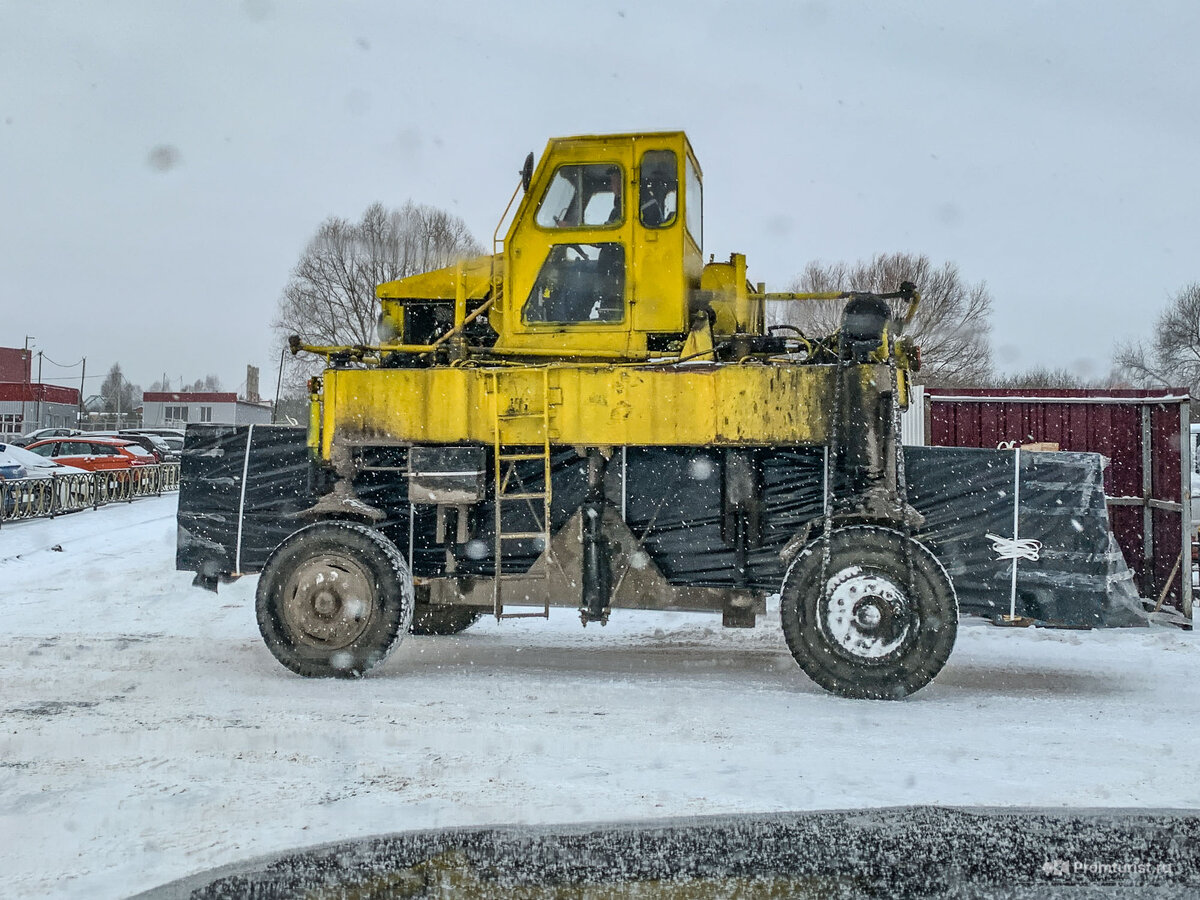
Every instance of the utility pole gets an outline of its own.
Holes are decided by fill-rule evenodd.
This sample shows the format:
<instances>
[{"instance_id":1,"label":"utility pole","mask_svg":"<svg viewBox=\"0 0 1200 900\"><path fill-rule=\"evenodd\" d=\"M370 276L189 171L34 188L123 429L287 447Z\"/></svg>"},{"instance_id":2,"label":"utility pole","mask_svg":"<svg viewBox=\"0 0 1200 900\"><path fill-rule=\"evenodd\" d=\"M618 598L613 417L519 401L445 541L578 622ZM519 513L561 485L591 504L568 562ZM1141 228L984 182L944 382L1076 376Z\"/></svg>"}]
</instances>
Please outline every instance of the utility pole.
<instances>
[{"instance_id":1,"label":"utility pole","mask_svg":"<svg viewBox=\"0 0 1200 900\"><path fill-rule=\"evenodd\" d=\"M30 386L31 374L31 363L29 355L29 347L30 341L37 339L33 336L26 335L24 343L23 360L25 364L25 392L22 398L22 427L24 434L33 429L26 428L27 420L27 404L31 390Z\"/></svg>"},{"instance_id":2,"label":"utility pole","mask_svg":"<svg viewBox=\"0 0 1200 900\"><path fill-rule=\"evenodd\" d=\"M42 416L42 403L44 392L44 386L42 380L42 372L43 352L39 350L38 354L39 360L37 386L38 384L37 401L37 426L39 429L43 427Z\"/></svg>"},{"instance_id":3,"label":"utility pole","mask_svg":"<svg viewBox=\"0 0 1200 900\"><path fill-rule=\"evenodd\" d=\"M78 404L77 417L77 426L82 426L84 415L84 396L86 373L86 355L82 360L81 380Z\"/></svg>"}]
</instances>

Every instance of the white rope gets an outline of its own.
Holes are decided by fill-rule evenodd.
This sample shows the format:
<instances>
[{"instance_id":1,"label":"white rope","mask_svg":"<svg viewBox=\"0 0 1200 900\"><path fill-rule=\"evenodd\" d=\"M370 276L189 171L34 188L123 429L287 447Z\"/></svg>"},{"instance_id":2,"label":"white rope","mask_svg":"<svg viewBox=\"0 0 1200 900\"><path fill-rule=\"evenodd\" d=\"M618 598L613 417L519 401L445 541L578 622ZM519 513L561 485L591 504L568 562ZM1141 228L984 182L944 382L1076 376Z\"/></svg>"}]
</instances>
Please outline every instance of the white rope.
<instances>
[{"instance_id":1,"label":"white rope","mask_svg":"<svg viewBox=\"0 0 1200 900\"><path fill-rule=\"evenodd\" d=\"M1022 559L1032 561L1039 561L1042 542L1032 539L1015 539L998 536L994 534L988 533L984 536L992 541L992 548L997 554L997 560L1011 560Z\"/></svg>"}]
</instances>

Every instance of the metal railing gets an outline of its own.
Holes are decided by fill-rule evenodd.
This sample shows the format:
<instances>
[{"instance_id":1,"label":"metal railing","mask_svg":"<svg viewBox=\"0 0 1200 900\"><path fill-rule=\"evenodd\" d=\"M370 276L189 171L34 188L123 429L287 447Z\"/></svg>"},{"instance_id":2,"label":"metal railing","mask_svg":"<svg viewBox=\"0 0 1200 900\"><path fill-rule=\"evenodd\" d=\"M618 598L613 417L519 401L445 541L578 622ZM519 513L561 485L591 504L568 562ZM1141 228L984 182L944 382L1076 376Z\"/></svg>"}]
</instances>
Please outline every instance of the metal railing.
<instances>
[{"instance_id":1,"label":"metal railing","mask_svg":"<svg viewBox=\"0 0 1200 900\"><path fill-rule=\"evenodd\" d=\"M0 523L16 520L49 517L115 502L129 502L140 497L161 495L179 488L180 464L176 462L131 468L64 475L56 474L48 478L0 480Z\"/></svg>"}]
</instances>

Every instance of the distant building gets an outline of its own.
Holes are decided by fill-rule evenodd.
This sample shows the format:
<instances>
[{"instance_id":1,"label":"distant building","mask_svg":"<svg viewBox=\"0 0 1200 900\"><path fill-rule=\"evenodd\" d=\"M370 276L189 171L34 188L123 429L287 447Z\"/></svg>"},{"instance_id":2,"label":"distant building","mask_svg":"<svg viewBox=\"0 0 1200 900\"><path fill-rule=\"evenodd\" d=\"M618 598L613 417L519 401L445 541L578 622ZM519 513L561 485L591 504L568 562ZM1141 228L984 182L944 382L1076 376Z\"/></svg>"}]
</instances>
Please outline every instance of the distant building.
<instances>
[{"instance_id":1,"label":"distant building","mask_svg":"<svg viewBox=\"0 0 1200 900\"><path fill-rule=\"evenodd\" d=\"M26 349L18 348L0 348L0 383L27 383L31 381L31 368L32 353Z\"/></svg>"},{"instance_id":2,"label":"distant building","mask_svg":"<svg viewBox=\"0 0 1200 900\"><path fill-rule=\"evenodd\" d=\"M0 382L0 441L9 440L34 430L47 427L77 427L79 393L77 389L37 383L28 384Z\"/></svg>"},{"instance_id":3,"label":"distant building","mask_svg":"<svg viewBox=\"0 0 1200 900\"><path fill-rule=\"evenodd\" d=\"M144 392L142 403L143 427L184 427L188 424L200 423L231 424L237 425L271 423L272 409L270 404L256 403L240 399L235 392Z\"/></svg>"},{"instance_id":4,"label":"distant building","mask_svg":"<svg viewBox=\"0 0 1200 900\"><path fill-rule=\"evenodd\" d=\"M21 348L0 348L0 441L9 440L39 428L50 427L75 427L78 417L79 393L78 389L35 382L31 381L31 353Z\"/></svg>"}]
</instances>

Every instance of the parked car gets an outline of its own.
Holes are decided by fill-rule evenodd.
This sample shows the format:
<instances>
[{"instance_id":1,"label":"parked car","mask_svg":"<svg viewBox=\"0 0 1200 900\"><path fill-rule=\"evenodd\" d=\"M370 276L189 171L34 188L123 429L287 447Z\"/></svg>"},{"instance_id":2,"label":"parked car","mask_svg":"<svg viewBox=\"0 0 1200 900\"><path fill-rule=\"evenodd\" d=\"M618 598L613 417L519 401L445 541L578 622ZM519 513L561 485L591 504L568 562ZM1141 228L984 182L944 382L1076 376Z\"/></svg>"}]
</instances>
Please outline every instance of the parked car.
<instances>
[{"instance_id":1,"label":"parked car","mask_svg":"<svg viewBox=\"0 0 1200 900\"><path fill-rule=\"evenodd\" d=\"M93 437L89 435L51 438L31 444L27 449L31 452L58 462L90 471L100 471L141 467L155 464L156 460L150 452L137 444L128 440L108 437Z\"/></svg>"},{"instance_id":2,"label":"parked car","mask_svg":"<svg viewBox=\"0 0 1200 900\"><path fill-rule=\"evenodd\" d=\"M50 478L56 475L87 474L86 470L61 463L14 444L0 443L0 476L7 479L24 478L35 479ZM25 474L12 474L18 469L23 470Z\"/></svg>"},{"instance_id":3,"label":"parked car","mask_svg":"<svg viewBox=\"0 0 1200 900\"><path fill-rule=\"evenodd\" d=\"M160 436L147 433L123 431L109 431L91 432L88 436L105 437L130 441L141 446L155 456L157 463L173 458L170 448Z\"/></svg>"},{"instance_id":4,"label":"parked car","mask_svg":"<svg viewBox=\"0 0 1200 900\"><path fill-rule=\"evenodd\" d=\"M181 429L162 427L141 427L139 428L130 428L120 429L120 434L133 433L152 434L164 437L176 437L182 440L185 436L185 431Z\"/></svg>"},{"instance_id":5,"label":"parked car","mask_svg":"<svg viewBox=\"0 0 1200 900\"><path fill-rule=\"evenodd\" d=\"M11 441L11 444L20 447L25 447L37 441L52 437L76 435L82 433L77 429L62 427L49 427L35 430Z\"/></svg>"},{"instance_id":6,"label":"parked car","mask_svg":"<svg viewBox=\"0 0 1200 900\"><path fill-rule=\"evenodd\" d=\"M131 428L119 430L119 435L130 435L135 434L152 435L162 440L172 452L173 461L181 460L185 436L185 432L180 429L161 427L151 427L149 428Z\"/></svg>"},{"instance_id":7,"label":"parked car","mask_svg":"<svg viewBox=\"0 0 1200 900\"><path fill-rule=\"evenodd\" d=\"M91 472L62 464L12 444L0 443L0 512L6 518L11 516L20 508L26 508L39 502L50 503L54 502L48 489L56 493L58 508L69 509L78 508L80 498L86 499L91 493ZM73 475L86 476L86 481L67 479L47 487L43 482L56 476ZM18 484L4 484L15 480Z\"/></svg>"},{"instance_id":8,"label":"parked car","mask_svg":"<svg viewBox=\"0 0 1200 900\"><path fill-rule=\"evenodd\" d=\"M180 436L163 435L162 438L170 448L176 461L180 460L182 456L182 452L184 444L184 438Z\"/></svg>"},{"instance_id":9,"label":"parked car","mask_svg":"<svg viewBox=\"0 0 1200 900\"><path fill-rule=\"evenodd\" d=\"M0 450L0 480L13 480L27 478L27 471L24 465L14 457ZM0 445L0 447L6 447L9 445Z\"/></svg>"}]
</instances>

